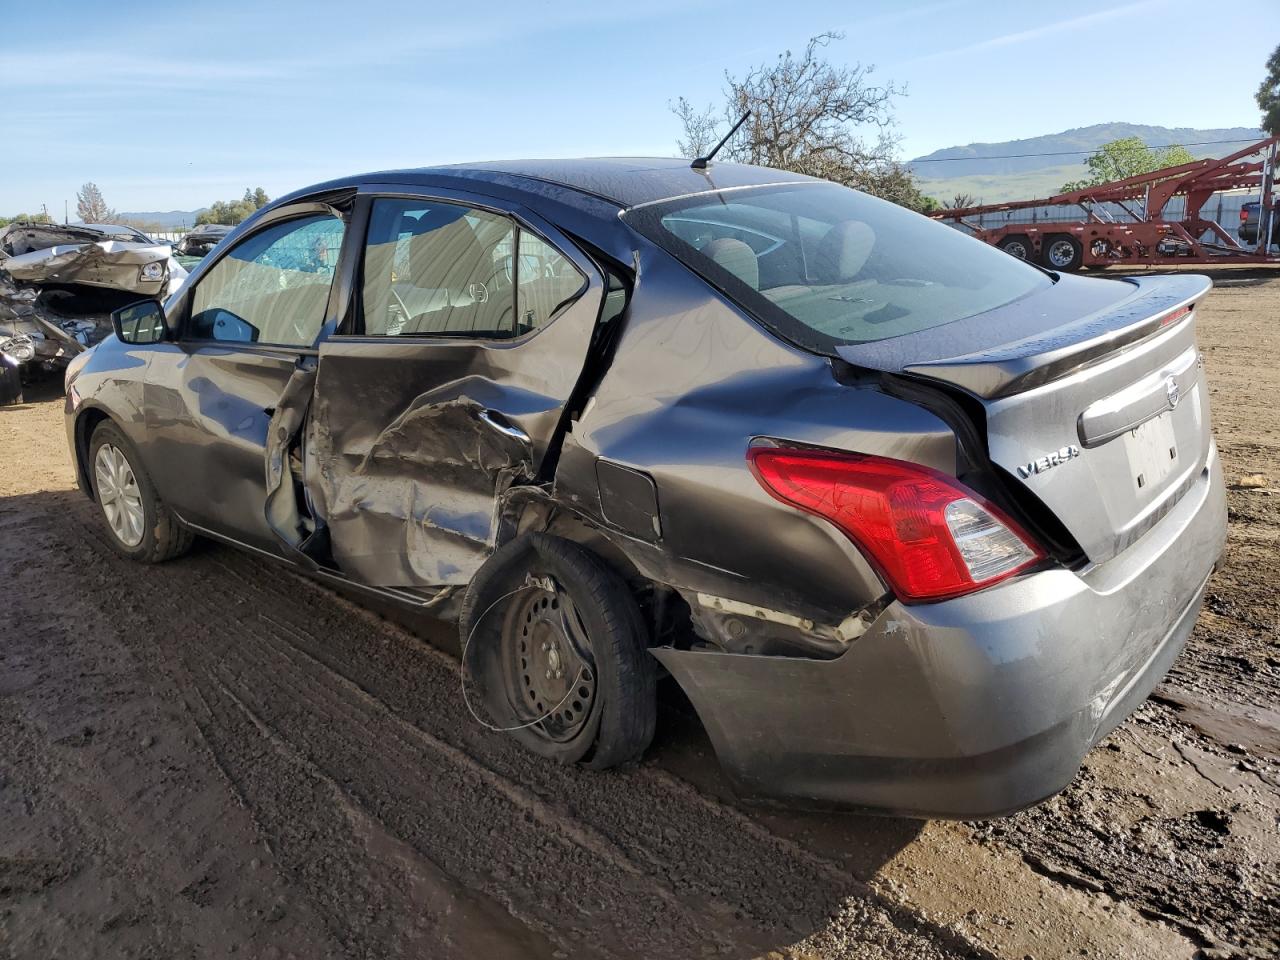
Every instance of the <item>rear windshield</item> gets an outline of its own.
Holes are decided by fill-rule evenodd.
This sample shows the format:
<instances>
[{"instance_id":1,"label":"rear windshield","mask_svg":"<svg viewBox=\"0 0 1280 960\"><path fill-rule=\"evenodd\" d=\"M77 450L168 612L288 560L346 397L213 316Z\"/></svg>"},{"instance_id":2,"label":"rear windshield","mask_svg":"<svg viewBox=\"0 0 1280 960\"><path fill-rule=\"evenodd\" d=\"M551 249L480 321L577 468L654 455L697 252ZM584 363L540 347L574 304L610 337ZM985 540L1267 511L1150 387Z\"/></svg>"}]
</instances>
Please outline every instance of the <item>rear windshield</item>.
<instances>
[{"instance_id":1,"label":"rear windshield","mask_svg":"<svg viewBox=\"0 0 1280 960\"><path fill-rule=\"evenodd\" d=\"M888 202L831 183L804 183L725 191L635 208L625 215L626 220L788 340L818 352L831 353L840 345L877 341L929 329L1008 304L1052 283L1047 275L1017 259L956 230Z\"/></svg>"}]
</instances>

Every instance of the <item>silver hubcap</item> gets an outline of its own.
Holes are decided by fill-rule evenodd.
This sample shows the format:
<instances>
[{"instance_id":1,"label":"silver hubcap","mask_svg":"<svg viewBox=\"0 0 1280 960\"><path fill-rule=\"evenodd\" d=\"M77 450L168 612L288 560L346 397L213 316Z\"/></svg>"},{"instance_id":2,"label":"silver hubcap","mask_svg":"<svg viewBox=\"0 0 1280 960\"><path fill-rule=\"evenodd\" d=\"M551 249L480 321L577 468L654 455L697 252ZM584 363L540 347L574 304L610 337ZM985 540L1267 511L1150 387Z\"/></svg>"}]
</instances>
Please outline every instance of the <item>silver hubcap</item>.
<instances>
[{"instance_id":1,"label":"silver hubcap","mask_svg":"<svg viewBox=\"0 0 1280 960\"><path fill-rule=\"evenodd\" d=\"M1004 248L1006 252L1015 257L1024 260L1029 259L1029 252L1025 245L1020 241L1015 241L1008 244Z\"/></svg>"},{"instance_id":2,"label":"silver hubcap","mask_svg":"<svg viewBox=\"0 0 1280 960\"><path fill-rule=\"evenodd\" d=\"M142 541L144 526L144 512L137 480L124 454L112 444L105 444L98 450L95 460L95 473L98 498L108 524L115 535L125 546L135 547Z\"/></svg>"},{"instance_id":3,"label":"silver hubcap","mask_svg":"<svg viewBox=\"0 0 1280 960\"><path fill-rule=\"evenodd\" d=\"M1073 262L1075 254L1074 247L1068 241L1058 241L1051 245L1048 252L1048 258L1051 264L1055 266L1062 267L1068 266Z\"/></svg>"}]
</instances>

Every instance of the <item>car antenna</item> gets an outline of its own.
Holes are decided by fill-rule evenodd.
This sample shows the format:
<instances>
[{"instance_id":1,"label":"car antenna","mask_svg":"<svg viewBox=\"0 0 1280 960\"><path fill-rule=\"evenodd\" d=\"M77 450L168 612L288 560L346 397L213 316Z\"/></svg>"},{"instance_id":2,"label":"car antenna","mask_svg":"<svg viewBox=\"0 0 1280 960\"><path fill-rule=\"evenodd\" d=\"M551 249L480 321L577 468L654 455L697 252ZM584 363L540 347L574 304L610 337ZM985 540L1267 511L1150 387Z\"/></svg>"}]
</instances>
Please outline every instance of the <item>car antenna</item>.
<instances>
[{"instance_id":1,"label":"car antenna","mask_svg":"<svg viewBox=\"0 0 1280 960\"><path fill-rule=\"evenodd\" d=\"M706 155L695 158L689 166L693 169L700 170L706 168L711 160L752 114L749 108L719 143Z\"/></svg>"}]
</instances>

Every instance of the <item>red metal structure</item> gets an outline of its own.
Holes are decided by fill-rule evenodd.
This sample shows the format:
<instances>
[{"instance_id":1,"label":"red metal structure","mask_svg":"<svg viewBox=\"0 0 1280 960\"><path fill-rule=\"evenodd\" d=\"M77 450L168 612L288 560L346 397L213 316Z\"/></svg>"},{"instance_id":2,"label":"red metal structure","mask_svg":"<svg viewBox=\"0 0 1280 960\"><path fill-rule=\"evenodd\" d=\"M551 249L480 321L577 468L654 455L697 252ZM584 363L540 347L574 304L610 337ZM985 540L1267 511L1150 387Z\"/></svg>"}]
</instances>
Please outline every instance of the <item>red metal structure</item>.
<instances>
[{"instance_id":1,"label":"red metal structure","mask_svg":"<svg viewBox=\"0 0 1280 960\"><path fill-rule=\"evenodd\" d=\"M973 235L1010 253L1060 271L1111 265L1155 265L1201 263L1280 263L1280 252L1271 253L1272 218L1276 216L1273 190L1280 137L1270 137L1220 159L1204 159L1046 198L939 211L931 216L965 226ZM1261 188L1260 221L1256 248L1245 248L1216 221L1202 217L1202 208L1213 194L1222 191ZM1047 206L1076 205L1084 211L1083 218L1004 223L997 227L983 227L969 219L975 216ZM1185 196L1185 210L1181 220L1166 220L1163 213L1171 198ZM1115 204L1129 217L1118 219L1099 204Z\"/></svg>"}]
</instances>

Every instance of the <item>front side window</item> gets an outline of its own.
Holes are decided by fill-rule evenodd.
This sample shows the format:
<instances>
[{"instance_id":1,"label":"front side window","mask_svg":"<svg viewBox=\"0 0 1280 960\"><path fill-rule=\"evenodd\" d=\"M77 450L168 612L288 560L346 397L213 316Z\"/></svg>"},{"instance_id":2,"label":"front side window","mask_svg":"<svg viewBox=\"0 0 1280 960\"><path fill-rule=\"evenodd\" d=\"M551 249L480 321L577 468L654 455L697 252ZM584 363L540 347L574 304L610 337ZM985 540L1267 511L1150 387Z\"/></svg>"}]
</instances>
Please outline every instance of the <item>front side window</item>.
<instances>
[{"instance_id":1,"label":"front side window","mask_svg":"<svg viewBox=\"0 0 1280 960\"><path fill-rule=\"evenodd\" d=\"M384 198L373 202L363 266L362 295L364 334L376 336L452 336L507 339L523 335L548 323L560 308L586 288L585 278L569 260L538 237L522 230L508 217L458 204L433 200Z\"/></svg>"},{"instance_id":2,"label":"front side window","mask_svg":"<svg viewBox=\"0 0 1280 960\"><path fill-rule=\"evenodd\" d=\"M344 231L344 222L333 215L319 214L279 223L241 241L202 278L194 290L187 336L192 339L307 347L314 343L322 327Z\"/></svg>"},{"instance_id":3,"label":"front side window","mask_svg":"<svg viewBox=\"0 0 1280 960\"><path fill-rule=\"evenodd\" d=\"M808 183L736 190L635 208L624 216L629 224L670 252L788 340L818 352L833 353L837 346L877 341L930 329L1008 304L1052 283L1045 274L997 249L891 203L834 184Z\"/></svg>"}]
</instances>

